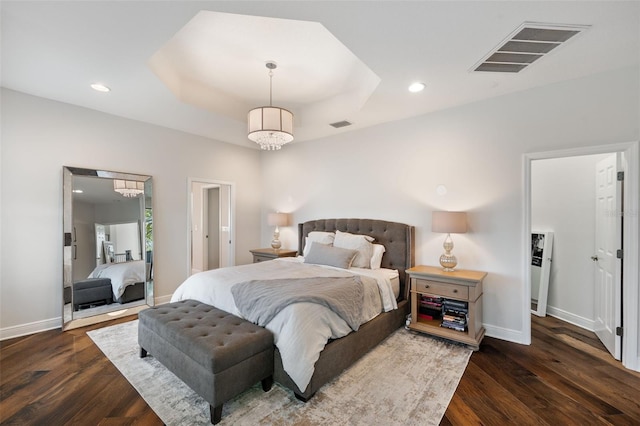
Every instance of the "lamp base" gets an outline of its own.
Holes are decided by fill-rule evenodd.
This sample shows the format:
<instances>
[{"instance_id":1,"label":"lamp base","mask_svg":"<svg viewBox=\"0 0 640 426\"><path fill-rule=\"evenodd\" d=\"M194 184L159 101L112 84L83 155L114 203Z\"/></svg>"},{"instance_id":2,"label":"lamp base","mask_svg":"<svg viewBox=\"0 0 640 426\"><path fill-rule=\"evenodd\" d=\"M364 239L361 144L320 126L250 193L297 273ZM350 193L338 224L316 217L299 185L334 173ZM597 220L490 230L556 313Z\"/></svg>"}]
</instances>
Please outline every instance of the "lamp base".
<instances>
[{"instance_id":1,"label":"lamp base","mask_svg":"<svg viewBox=\"0 0 640 426\"><path fill-rule=\"evenodd\" d=\"M278 239L273 239L271 242L271 247L275 250L277 250L281 248L281 241Z\"/></svg>"},{"instance_id":2,"label":"lamp base","mask_svg":"<svg viewBox=\"0 0 640 426\"><path fill-rule=\"evenodd\" d=\"M440 256L439 261L443 269L443 271L450 272L454 271L456 266L457 266L457 259L454 255L445 253Z\"/></svg>"}]
</instances>

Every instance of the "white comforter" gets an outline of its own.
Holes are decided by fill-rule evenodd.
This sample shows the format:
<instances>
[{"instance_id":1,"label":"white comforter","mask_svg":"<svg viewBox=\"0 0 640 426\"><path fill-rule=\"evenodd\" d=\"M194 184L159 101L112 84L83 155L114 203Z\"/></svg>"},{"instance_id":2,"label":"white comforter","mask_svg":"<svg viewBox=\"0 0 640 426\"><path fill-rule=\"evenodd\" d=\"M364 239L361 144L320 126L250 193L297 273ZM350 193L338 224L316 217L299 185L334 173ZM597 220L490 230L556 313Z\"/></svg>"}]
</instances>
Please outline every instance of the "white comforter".
<instances>
[{"instance_id":1,"label":"white comforter","mask_svg":"<svg viewBox=\"0 0 640 426\"><path fill-rule=\"evenodd\" d=\"M87 278L110 278L115 299L119 299L123 294L127 286L140 282L145 282L146 266L144 260L132 261L117 263L102 264L97 266Z\"/></svg>"},{"instance_id":2,"label":"white comforter","mask_svg":"<svg viewBox=\"0 0 640 426\"><path fill-rule=\"evenodd\" d=\"M234 302L231 290L234 284L256 279L301 278L308 277L343 276L351 274L361 275L365 290L362 324L372 319L381 312L397 308L397 304L392 289L388 270L376 270L353 268L348 270L325 266L304 264L301 258L282 258L271 261L207 271L193 275L180 285L173 295L171 302L192 299L211 305L235 315L241 316ZM285 308L272 319L266 326L274 335L276 344L281 354L284 369L302 392L305 390L314 372L314 365L328 340L342 337L351 332L349 325L334 312L322 305L311 303L295 303Z\"/></svg>"}]
</instances>

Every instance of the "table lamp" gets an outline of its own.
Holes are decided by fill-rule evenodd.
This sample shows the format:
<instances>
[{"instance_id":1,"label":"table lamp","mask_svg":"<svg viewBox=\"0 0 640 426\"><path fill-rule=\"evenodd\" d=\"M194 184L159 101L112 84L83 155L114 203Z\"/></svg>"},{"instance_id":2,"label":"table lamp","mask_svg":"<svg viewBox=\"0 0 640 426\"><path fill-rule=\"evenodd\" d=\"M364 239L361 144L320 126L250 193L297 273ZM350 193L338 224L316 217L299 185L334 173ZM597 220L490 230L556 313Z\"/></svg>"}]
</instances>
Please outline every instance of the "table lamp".
<instances>
[{"instance_id":1,"label":"table lamp","mask_svg":"<svg viewBox=\"0 0 640 426\"><path fill-rule=\"evenodd\" d=\"M465 212L434 211L432 214L432 232L447 233L443 246L445 253L441 255L439 260L444 271L454 271L457 264L457 259L451 252L454 246L450 233L466 233L467 229L466 214Z\"/></svg>"},{"instance_id":2,"label":"table lamp","mask_svg":"<svg viewBox=\"0 0 640 426\"><path fill-rule=\"evenodd\" d=\"M289 214L285 213L281 213L270 213L268 216L268 224L271 226L275 226L274 237L271 243L271 247L276 250L281 249L281 243L279 239L279 226L287 226L289 222Z\"/></svg>"}]
</instances>

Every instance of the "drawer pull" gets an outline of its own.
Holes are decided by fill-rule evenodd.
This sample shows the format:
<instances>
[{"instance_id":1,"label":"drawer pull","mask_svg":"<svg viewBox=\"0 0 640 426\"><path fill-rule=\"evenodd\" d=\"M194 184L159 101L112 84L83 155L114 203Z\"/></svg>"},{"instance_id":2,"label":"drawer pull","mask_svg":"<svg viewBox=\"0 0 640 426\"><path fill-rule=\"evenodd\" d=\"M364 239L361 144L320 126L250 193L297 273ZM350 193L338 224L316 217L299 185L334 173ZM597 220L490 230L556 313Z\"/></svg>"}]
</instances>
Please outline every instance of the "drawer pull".
<instances>
[{"instance_id":1,"label":"drawer pull","mask_svg":"<svg viewBox=\"0 0 640 426\"><path fill-rule=\"evenodd\" d=\"M425 285L425 288L430 288L430 286L429 285Z\"/></svg>"},{"instance_id":2,"label":"drawer pull","mask_svg":"<svg viewBox=\"0 0 640 426\"><path fill-rule=\"evenodd\" d=\"M453 289L453 293L458 293L458 290L457 289Z\"/></svg>"}]
</instances>

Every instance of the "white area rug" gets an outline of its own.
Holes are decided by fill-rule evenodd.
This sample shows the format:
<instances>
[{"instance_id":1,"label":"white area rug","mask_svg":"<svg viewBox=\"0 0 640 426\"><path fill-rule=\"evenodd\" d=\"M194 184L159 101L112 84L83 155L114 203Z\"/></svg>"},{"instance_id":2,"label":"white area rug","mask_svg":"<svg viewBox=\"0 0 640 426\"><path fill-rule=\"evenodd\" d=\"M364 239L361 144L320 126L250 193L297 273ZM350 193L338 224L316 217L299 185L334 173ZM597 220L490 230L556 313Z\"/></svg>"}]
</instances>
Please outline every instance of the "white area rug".
<instances>
[{"instance_id":1,"label":"white area rug","mask_svg":"<svg viewBox=\"0 0 640 426\"><path fill-rule=\"evenodd\" d=\"M292 392L276 383L266 394L258 384L224 405L221 425L255 425L259 424L298 425L370 425L375 424L438 425L467 365L471 351L464 347L400 329L337 378L321 388L307 404L296 400ZM90 337L134 387L166 425L210 425L209 405L193 391L151 356L141 359L137 342L138 320L87 332Z\"/></svg>"}]
</instances>

